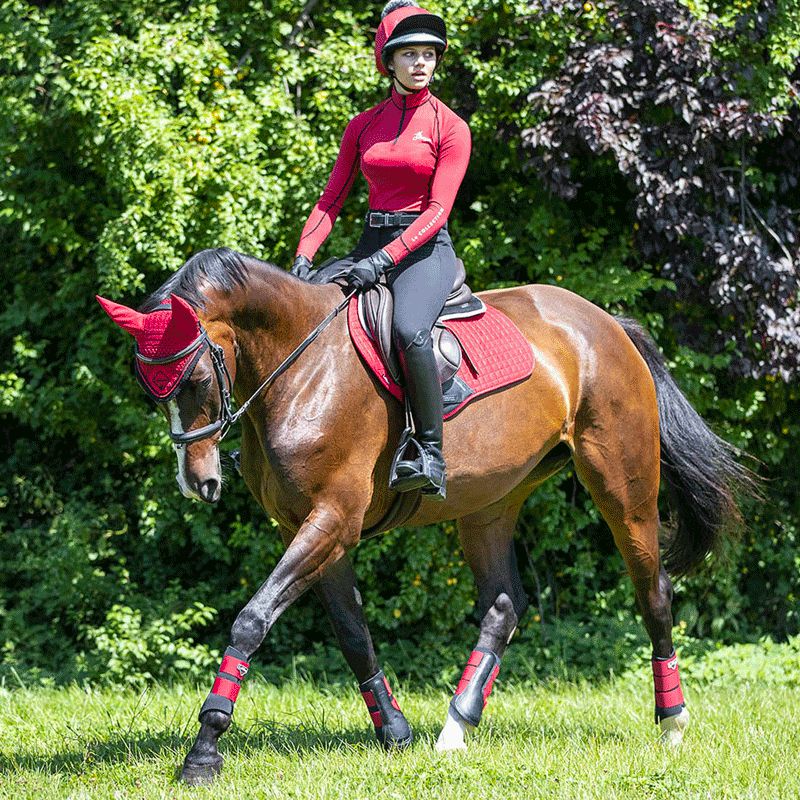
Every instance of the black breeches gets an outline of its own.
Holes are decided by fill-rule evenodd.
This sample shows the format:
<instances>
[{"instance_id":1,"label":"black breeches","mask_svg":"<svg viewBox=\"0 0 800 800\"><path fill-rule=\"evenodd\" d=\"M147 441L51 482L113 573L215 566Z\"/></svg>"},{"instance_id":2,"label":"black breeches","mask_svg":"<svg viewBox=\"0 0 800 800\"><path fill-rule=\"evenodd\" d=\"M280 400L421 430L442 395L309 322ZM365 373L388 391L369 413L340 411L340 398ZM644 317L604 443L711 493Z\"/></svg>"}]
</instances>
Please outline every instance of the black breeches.
<instances>
[{"instance_id":1,"label":"black breeches","mask_svg":"<svg viewBox=\"0 0 800 800\"><path fill-rule=\"evenodd\" d=\"M419 331L430 331L439 315L452 288L457 274L456 256L446 225L434 238L402 259L400 263L387 271L387 283L394 298L393 333L399 347L405 350ZM345 259L354 262L370 255L403 233L400 227L370 228L367 224L355 249Z\"/></svg>"}]
</instances>

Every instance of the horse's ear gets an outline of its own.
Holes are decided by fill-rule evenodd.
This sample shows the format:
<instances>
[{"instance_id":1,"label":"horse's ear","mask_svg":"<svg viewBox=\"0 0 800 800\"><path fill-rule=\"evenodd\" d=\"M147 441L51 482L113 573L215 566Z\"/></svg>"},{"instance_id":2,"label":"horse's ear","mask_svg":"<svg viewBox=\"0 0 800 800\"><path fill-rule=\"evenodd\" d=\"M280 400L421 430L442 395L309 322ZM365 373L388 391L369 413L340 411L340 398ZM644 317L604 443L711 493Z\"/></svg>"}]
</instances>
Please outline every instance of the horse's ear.
<instances>
[{"instance_id":1,"label":"horse's ear","mask_svg":"<svg viewBox=\"0 0 800 800\"><path fill-rule=\"evenodd\" d=\"M135 336L143 331L145 315L133 309L96 295L96 298L102 307L113 321L121 328L127 332Z\"/></svg>"},{"instance_id":2,"label":"horse's ear","mask_svg":"<svg viewBox=\"0 0 800 800\"><path fill-rule=\"evenodd\" d=\"M183 299L172 293L171 298L171 316L164 334L164 339L183 346L197 335L198 327L198 318L193 308Z\"/></svg>"}]
</instances>

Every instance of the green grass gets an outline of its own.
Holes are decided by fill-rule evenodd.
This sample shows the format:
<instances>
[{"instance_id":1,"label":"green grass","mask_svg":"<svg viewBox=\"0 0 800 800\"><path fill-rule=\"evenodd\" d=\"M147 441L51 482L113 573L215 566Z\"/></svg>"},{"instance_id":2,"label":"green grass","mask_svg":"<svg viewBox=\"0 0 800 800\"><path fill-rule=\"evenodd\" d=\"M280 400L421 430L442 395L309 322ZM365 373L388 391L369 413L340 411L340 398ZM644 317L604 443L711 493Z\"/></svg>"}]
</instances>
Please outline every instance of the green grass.
<instances>
[{"instance_id":1,"label":"green grass","mask_svg":"<svg viewBox=\"0 0 800 800\"><path fill-rule=\"evenodd\" d=\"M256 679L248 684L237 704L234 727L221 741L226 761L222 778L210 788L188 789L176 783L176 772L197 729L196 714L205 692L184 687L155 687L143 693L130 690L35 689L0 692L0 797L17 798L288 798L499 798L670 798L800 798L797 690L790 687L689 688L687 694L693 719L682 750L673 754L658 745L652 716L650 682L636 677L590 684L551 683L528 688L498 685L468 752L438 756L432 748L449 701L447 693L430 690L420 693L400 684L394 688L418 738L409 752L386 756L374 742L365 709L354 686L318 686L299 681L276 688Z\"/></svg>"}]
</instances>

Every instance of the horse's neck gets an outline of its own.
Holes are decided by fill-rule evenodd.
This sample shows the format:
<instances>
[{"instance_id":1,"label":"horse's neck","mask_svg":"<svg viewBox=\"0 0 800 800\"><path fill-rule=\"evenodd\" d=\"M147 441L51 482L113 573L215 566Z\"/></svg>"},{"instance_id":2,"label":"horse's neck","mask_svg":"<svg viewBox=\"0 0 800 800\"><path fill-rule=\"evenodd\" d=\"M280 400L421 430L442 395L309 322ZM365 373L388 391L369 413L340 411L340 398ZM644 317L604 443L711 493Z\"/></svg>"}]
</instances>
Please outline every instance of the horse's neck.
<instances>
[{"instance_id":1,"label":"horse's neck","mask_svg":"<svg viewBox=\"0 0 800 800\"><path fill-rule=\"evenodd\" d=\"M280 365L329 311L324 298L328 293L320 287L304 283L277 269L258 265L251 269L247 283L227 297L226 321L233 331L238 346L236 390L237 400L241 395L254 391L255 387Z\"/></svg>"}]
</instances>

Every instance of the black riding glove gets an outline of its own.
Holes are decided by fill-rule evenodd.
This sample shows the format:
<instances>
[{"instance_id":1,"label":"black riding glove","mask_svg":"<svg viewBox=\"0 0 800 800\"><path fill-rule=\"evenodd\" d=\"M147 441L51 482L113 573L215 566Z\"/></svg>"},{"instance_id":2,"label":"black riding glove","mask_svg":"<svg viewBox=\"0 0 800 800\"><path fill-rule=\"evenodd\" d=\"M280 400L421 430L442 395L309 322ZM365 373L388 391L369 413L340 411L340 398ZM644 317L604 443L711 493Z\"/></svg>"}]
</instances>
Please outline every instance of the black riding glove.
<instances>
[{"instance_id":1,"label":"black riding glove","mask_svg":"<svg viewBox=\"0 0 800 800\"><path fill-rule=\"evenodd\" d=\"M307 280L307 279L312 267L312 263L305 255L298 255L296 258L290 270L291 274L303 280Z\"/></svg>"},{"instance_id":2,"label":"black riding glove","mask_svg":"<svg viewBox=\"0 0 800 800\"><path fill-rule=\"evenodd\" d=\"M365 290L370 288L376 284L386 269L394 264L391 258L384 249L380 249L370 256L357 262L346 277L348 287L352 289Z\"/></svg>"}]
</instances>

